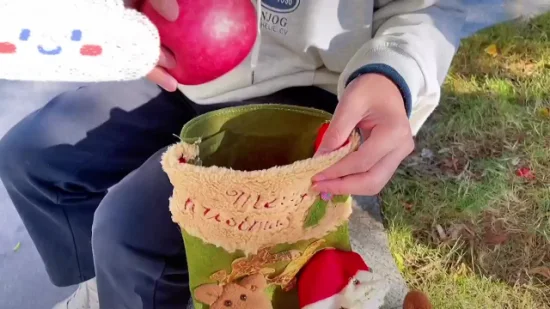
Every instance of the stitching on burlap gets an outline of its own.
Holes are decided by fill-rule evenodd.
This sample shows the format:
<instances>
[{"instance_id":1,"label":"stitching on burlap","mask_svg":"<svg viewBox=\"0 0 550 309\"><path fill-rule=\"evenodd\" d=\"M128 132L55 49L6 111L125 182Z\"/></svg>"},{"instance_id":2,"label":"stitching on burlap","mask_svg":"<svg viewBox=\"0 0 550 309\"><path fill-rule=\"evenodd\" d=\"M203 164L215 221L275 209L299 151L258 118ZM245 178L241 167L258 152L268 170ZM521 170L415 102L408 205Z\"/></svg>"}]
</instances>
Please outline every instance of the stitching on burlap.
<instances>
[{"instance_id":1,"label":"stitching on burlap","mask_svg":"<svg viewBox=\"0 0 550 309\"><path fill-rule=\"evenodd\" d=\"M350 138L350 144L329 154L296 162L292 164L259 171L237 171L222 167L204 167L180 163L179 159L182 155L188 160L198 155L198 144L179 143L170 147L162 157L162 165L174 187L173 195L170 199L170 209L173 221L177 223L189 234L231 252L241 250L247 254L254 253L262 247L286 243L293 243L307 239L319 239L334 231L342 224L346 222L352 210L350 200L340 204L329 203L326 214L315 226L304 229L303 222L318 193L310 191L311 177L336 162L355 149L359 142L359 135L355 132ZM261 195L268 199L278 198L280 202L285 197L283 205L277 205L271 208L253 207L255 197ZM250 195L244 203L246 207L237 208L232 201L233 196L226 194L233 190ZM302 196L299 205L293 206L286 197L291 196Z\"/></svg>"}]
</instances>

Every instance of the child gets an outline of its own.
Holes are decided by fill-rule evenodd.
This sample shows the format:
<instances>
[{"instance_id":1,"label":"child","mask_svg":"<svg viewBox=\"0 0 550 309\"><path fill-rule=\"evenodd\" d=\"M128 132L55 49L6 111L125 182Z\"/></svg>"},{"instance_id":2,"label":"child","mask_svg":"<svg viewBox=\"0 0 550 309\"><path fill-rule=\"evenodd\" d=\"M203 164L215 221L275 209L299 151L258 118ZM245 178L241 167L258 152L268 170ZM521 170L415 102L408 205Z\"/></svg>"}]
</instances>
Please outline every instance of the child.
<instances>
[{"instance_id":1,"label":"child","mask_svg":"<svg viewBox=\"0 0 550 309\"><path fill-rule=\"evenodd\" d=\"M253 103L272 102L310 106L336 113L318 151L323 154L339 147L357 126L367 138L358 150L313 179L315 189L321 192L372 195L377 194L389 180L400 163L414 148L413 137L438 104L441 86L460 41L462 28L467 18L463 1L321 0L300 0L286 1L264 0L261 4L261 44L257 65L252 72L251 59L221 78L200 86L178 85L162 68L177 66L168 50L149 77L154 83L143 80L133 82L96 84L61 94L19 123L0 141L0 176L43 260L53 283L58 286L81 284L73 296L59 304L54 308L158 308L185 308L189 298L186 265L182 239L177 226L171 222L167 203L173 189L158 162L166 146L176 141L175 137L185 122L199 114L226 106ZM185 7L178 7L175 0L151 0L162 15L173 21Z\"/></svg>"}]
</instances>

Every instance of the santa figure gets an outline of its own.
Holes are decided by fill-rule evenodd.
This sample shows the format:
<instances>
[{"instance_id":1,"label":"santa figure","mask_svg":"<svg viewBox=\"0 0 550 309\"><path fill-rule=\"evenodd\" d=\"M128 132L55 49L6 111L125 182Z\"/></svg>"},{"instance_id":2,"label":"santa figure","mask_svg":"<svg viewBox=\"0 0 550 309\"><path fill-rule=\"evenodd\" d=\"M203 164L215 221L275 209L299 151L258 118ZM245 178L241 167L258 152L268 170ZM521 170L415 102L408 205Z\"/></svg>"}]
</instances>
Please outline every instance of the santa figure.
<instances>
[{"instance_id":1,"label":"santa figure","mask_svg":"<svg viewBox=\"0 0 550 309\"><path fill-rule=\"evenodd\" d=\"M316 254L303 268L298 278L298 294L301 309L379 309L384 303L384 299L389 290L389 286L387 282L373 272L366 264L360 255L354 252L344 251L333 249L325 249Z\"/></svg>"}]
</instances>

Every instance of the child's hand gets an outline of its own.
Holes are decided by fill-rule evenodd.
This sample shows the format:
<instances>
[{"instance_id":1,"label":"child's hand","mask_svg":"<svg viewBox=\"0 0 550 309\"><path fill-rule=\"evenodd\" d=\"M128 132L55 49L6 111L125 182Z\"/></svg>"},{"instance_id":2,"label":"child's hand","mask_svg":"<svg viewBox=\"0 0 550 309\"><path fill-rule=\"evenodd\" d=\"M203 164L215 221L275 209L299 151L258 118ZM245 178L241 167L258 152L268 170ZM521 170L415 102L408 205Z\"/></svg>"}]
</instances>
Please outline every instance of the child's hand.
<instances>
[{"instance_id":1,"label":"child's hand","mask_svg":"<svg viewBox=\"0 0 550 309\"><path fill-rule=\"evenodd\" d=\"M346 89L336 109L335 113L318 150L317 154L327 153L336 149L345 143L354 128L359 128L365 138L365 142L361 145L357 151L351 153L335 164L319 174L313 177L313 190L336 194L377 195L389 181L400 164L414 149L414 142L402 95L396 85L386 77L376 74L365 74L352 82Z\"/></svg>"},{"instance_id":2,"label":"child's hand","mask_svg":"<svg viewBox=\"0 0 550 309\"><path fill-rule=\"evenodd\" d=\"M167 73L165 69L171 69L176 66L176 62L175 58L169 50L161 46L161 52L158 64L147 76L149 80L157 84L164 89L168 91L172 92L177 90L178 83L174 77Z\"/></svg>"},{"instance_id":3,"label":"child's hand","mask_svg":"<svg viewBox=\"0 0 550 309\"><path fill-rule=\"evenodd\" d=\"M175 58L169 50L161 46L161 51L158 64L147 76L147 78L166 90L172 92L177 90L178 82L171 75L167 73L165 69L171 69L176 66L176 62ZM179 6L176 0L124 0L126 5L137 9L142 5L144 1L150 1L151 4L157 11L161 15L169 21L175 21L179 15Z\"/></svg>"}]
</instances>

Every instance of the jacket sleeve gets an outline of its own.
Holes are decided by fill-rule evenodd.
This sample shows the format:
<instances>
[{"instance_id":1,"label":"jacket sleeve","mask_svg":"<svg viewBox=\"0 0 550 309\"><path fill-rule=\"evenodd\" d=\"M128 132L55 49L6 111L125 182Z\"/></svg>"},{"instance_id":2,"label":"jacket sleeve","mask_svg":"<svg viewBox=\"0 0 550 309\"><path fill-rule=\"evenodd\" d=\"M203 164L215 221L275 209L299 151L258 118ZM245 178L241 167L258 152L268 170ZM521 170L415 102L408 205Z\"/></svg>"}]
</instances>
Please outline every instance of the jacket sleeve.
<instances>
[{"instance_id":1,"label":"jacket sleeve","mask_svg":"<svg viewBox=\"0 0 550 309\"><path fill-rule=\"evenodd\" d=\"M420 128L439 103L441 86L447 74L453 57L459 45L463 26L466 16L464 8L459 0L447 0L443 1L425 0L423 5L418 5L423 1L392 1L381 7L375 8L373 27L374 37L364 45L352 58L341 75L338 85L338 92L340 96L346 86L355 78L365 73L377 73L382 74L394 81L403 95L413 134L417 133Z\"/></svg>"}]
</instances>

